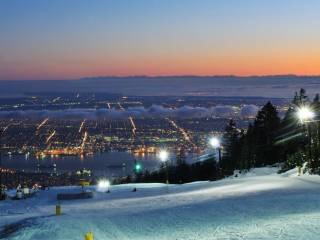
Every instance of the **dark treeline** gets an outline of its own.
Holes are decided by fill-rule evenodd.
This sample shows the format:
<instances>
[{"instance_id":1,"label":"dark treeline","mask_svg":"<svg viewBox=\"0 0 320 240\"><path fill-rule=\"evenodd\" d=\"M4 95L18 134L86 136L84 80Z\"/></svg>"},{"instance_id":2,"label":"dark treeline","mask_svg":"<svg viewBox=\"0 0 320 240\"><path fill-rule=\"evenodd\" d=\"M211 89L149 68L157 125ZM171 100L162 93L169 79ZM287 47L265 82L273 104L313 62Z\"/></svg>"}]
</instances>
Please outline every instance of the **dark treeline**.
<instances>
[{"instance_id":1,"label":"dark treeline","mask_svg":"<svg viewBox=\"0 0 320 240\"><path fill-rule=\"evenodd\" d=\"M320 98L318 94L311 101L308 97L305 90L303 89L296 93L283 119L280 119L276 108L271 102L267 102L258 113L254 121L250 123L247 129L238 129L235 121L232 119L228 122L222 140L222 160L219 162L213 157L204 161L200 161L190 165L186 163L184 150L181 148L176 157L176 164L167 166L163 165L158 171L150 172L136 173L135 179L127 178L122 182L166 182L166 178L171 183L184 183L193 181L210 180L216 180L233 174L234 170L248 170L254 167L261 167L281 163L282 172L297 167L301 168L304 162L306 164L306 170L312 173L320 174ZM306 114L305 118L302 119L300 114Z\"/></svg>"},{"instance_id":2,"label":"dark treeline","mask_svg":"<svg viewBox=\"0 0 320 240\"><path fill-rule=\"evenodd\" d=\"M301 167L303 163L307 163L306 169L312 173L319 173L320 151L320 102L318 93L313 100L309 99L304 89L302 89L296 93L283 119L279 117L275 106L270 102L266 103L258 113L253 123L251 123L246 131L237 129L235 123L232 119L227 126L224 136L225 153L220 165L225 175L232 174L233 170L238 169L242 170L254 167L260 167L277 163L282 163L282 167L283 171L296 167Z\"/></svg>"},{"instance_id":3,"label":"dark treeline","mask_svg":"<svg viewBox=\"0 0 320 240\"><path fill-rule=\"evenodd\" d=\"M279 117L275 106L270 102L266 103L258 113L253 123L249 124L248 129L239 131L236 127L236 123L232 120L228 123L224 137L224 155L220 164L224 176L232 174L235 169L243 170L255 167L259 167L281 163L282 171L285 171L295 167L302 167L302 163L307 163L306 170L312 173L319 173L320 151L320 102L318 93L313 100L309 99L304 89L296 93L283 119Z\"/></svg>"},{"instance_id":4,"label":"dark treeline","mask_svg":"<svg viewBox=\"0 0 320 240\"><path fill-rule=\"evenodd\" d=\"M186 164L186 157L185 152L183 146L179 151L176 157L176 163L169 165L162 164L162 166L156 171L151 172L147 171L143 172L136 172L135 178L133 180L130 175L126 178L117 181L117 183L128 183L133 182L146 183L161 182L165 183L168 179L168 182L177 184L182 183L192 182L194 181L217 180L221 177L219 168L218 163L213 156L208 159L191 164Z\"/></svg>"}]
</instances>

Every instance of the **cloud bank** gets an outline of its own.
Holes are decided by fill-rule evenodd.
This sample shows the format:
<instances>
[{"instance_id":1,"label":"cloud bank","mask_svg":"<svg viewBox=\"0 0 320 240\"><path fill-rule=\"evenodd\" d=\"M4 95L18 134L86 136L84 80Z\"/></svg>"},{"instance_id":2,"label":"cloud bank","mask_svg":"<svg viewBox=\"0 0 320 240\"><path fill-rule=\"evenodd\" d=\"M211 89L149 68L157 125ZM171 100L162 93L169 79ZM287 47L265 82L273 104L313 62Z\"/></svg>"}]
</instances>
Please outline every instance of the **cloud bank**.
<instances>
[{"instance_id":1,"label":"cloud bank","mask_svg":"<svg viewBox=\"0 0 320 240\"><path fill-rule=\"evenodd\" d=\"M153 77L144 76L120 77L92 77L70 81L63 80L55 81L32 80L24 81L0 81L0 96L9 96L15 94L45 93L53 91L59 93L65 92L66 93L110 93L121 94L127 96L243 96L289 98L293 98L294 92L302 88L306 89L309 96L313 96L320 91L320 76L306 76L280 75L278 76L252 76L248 77L230 76L175 76Z\"/></svg>"},{"instance_id":2,"label":"cloud bank","mask_svg":"<svg viewBox=\"0 0 320 240\"><path fill-rule=\"evenodd\" d=\"M259 107L252 105L246 105L240 108L229 106L217 106L208 108L202 107L183 106L178 108L167 108L160 105L153 105L149 108L141 107L131 107L124 110L102 108L100 109L77 109L55 110L36 110L14 111L0 111L0 118L44 118L48 117L53 118L78 119L124 119L129 117L140 118L164 118L168 117L181 118L195 118L214 117L218 118L241 117L249 118L254 117L259 109Z\"/></svg>"}]
</instances>

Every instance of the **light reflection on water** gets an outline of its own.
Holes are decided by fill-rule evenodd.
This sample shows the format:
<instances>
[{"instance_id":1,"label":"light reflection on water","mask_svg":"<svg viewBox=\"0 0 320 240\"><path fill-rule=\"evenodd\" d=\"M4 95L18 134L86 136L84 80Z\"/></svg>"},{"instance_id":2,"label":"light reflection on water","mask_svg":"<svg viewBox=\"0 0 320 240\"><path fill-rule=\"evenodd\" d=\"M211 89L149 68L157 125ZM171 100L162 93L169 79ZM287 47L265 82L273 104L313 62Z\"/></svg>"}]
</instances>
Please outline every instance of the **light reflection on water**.
<instances>
[{"instance_id":1,"label":"light reflection on water","mask_svg":"<svg viewBox=\"0 0 320 240\"><path fill-rule=\"evenodd\" d=\"M59 172L74 171L79 170L84 168L92 170L97 175L121 176L131 174L133 169L134 161L139 161L142 165L144 170L156 170L161 164L156 155L151 155L137 156L127 152L106 152L102 153L98 153L82 157L78 156L59 156L53 157L49 156L39 159L32 155L28 156L24 155L2 156L2 166L14 169L28 171L28 172L37 171L38 162L43 166L51 166L55 163L57 166L57 171ZM175 157L174 156L172 160L173 162Z\"/></svg>"}]
</instances>

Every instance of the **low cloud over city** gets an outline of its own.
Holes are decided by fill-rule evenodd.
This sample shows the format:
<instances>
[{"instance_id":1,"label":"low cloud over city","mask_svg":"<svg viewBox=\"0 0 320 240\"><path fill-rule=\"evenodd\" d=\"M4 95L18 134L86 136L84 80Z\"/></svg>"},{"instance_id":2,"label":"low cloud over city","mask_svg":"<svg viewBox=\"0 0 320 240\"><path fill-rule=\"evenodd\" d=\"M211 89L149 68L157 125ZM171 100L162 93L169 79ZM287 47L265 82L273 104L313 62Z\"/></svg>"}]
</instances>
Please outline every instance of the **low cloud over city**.
<instances>
[{"instance_id":1,"label":"low cloud over city","mask_svg":"<svg viewBox=\"0 0 320 240\"><path fill-rule=\"evenodd\" d=\"M150 118L154 117L161 118L171 117L180 118L185 118L222 117L226 118L231 117L240 117L249 118L254 117L259 109L259 107L255 105L245 105L241 107L229 106L225 106L221 105L207 108L205 107L200 107L184 106L177 108L169 108L159 105L153 105L149 108L143 107L132 107L122 110L113 108L109 109L105 108L95 109L83 109L85 108L58 110L29 110L7 111L0 111L0 118L42 118L46 117L57 118L69 118L71 119L76 118L97 119L101 118L116 119L124 119L129 117L140 118Z\"/></svg>"}]
</instances>

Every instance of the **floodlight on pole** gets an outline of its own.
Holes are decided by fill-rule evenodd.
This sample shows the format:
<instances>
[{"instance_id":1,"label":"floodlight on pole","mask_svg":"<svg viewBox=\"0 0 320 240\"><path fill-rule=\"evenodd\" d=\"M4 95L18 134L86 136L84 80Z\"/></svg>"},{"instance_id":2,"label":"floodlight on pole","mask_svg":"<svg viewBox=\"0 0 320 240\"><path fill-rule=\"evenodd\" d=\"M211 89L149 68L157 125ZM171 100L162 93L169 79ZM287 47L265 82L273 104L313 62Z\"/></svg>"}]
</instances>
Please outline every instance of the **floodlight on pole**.
<instances>
[{"instance_id":1,"label":"floodlight on pole","mask_svg":"<svg viewBox=\"0 0 320 240\"><path fill-rule=\"evenodd\" d=\"M109 192L109 188L111 184L109 180L105 179L102 179L98 181L97 190L101 192Z\"/></svg>"},{"instance_id":2,"label":"floodlight on pole","mask_svg":"<svg viewBox=\"0 0 320 240\"><path fill-rule=\"evenodd\" d=\"M165 164L166 176L166 182L167 188L167 192L169 192L169 185L168 187L169 181L168 165L167 160L168 162L169 153L165 150L161 150L158 155L158 156L162 163L163 162Z\"/></svg>"},{"instance_id":3,"label":"floodlight on pole","mask_svg":"<svg viewBox=\"0 0 320 240\"><path fill-rule=\"evenodd\" d=\"M159 153L159 158L162 162L166 162L168 159L169 154L168 153L166 150L161 150Z\"/></svg>"},{"instance_id":4,"label":"floodlight on pole","mask_svg":"<svg viewBox=\"0 0 320 240\"><path fill-rule=\"evenodd\" d=\"M309 165L311 168L312 162L313 164L312 149L312 143L311 128L310 123L315 117L316 116L315 113L310 107L306 106L302 106L297 109L296 114L301 123L303 124L306 129L309 143L309 148L308 146L309 154Z\"/></svg>"},{"instance_id":5,"label":"floodlight on pole","mask_svg":"<svg viewBox=\"0 0 320 240\"><path fill-rule=\"evenodd\" d=\"M220 140L216 137L212 137L209 142L212 147L215 148L215 149L220 147L221 145Z\"/></svg>"},{"instance_id":6,"label":"floodlight on pole","mask_svg":"<svg viewBox=\"0 0 320 240\"><path fill-rule=\"evenodd\" d=\"M298 119L302 122L300 123L305 123L312 120L315 116L315 114L312 110L312 109L306 106L305 106L298 108L297 113L297 115Z\"/></svg>"},{"instance_id":7,"label":"floodlight on pole","mask_svg":"<svg viewBox=\"0 0 320 240\"><path fill-rule=\"evenodd\" d=\"M209 143L213 149L217 149L218 151L219 162L221 162L221 148L222 148L220 139L216 137L212 137L209 141Z\"/></svg>"}]
</instances>

